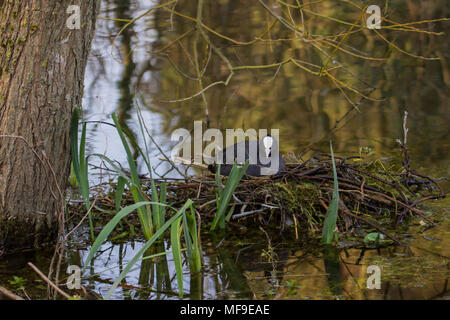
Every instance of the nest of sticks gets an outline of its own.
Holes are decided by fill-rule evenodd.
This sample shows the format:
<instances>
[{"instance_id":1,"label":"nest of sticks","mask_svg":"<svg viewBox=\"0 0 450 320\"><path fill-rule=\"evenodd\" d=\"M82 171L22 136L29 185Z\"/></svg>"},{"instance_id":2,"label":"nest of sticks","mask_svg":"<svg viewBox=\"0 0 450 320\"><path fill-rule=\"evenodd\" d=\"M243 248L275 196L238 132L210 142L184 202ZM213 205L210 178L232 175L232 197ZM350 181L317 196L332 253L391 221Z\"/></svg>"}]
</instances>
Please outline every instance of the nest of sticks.
<instances>
[{"instance_id":1,"label":"nest of sticks","mask_svg":"<svg viewBox=\"0 0 450 320\"><path fill-rule=\"evenodd\" d=\"M340 157L335 155L335 161L339 190L339 205L337 227L340 233L358 232L363 227L378 231L396 243L402 244L389 230L395 230L412 216L418 216L424 224L432 226L436 224L423 209L423 203L430 200L444 198L446 195L440 185L439 180L421 174L411 169L410 159L406 145L408 130L406 126L406 111L403 126L404 136L402 141L398 140L401 152L401 160L375 160L367 161L360 156ZM274 225L278 223L283 231L287 225L294 226L296 234L311 235L322 231L325 215L332 198L334 177L331 154L319 153L302 162L293 156L293 163L287 164L287 170L280 175L254 178L245 176L238 185L228 206L234 209L229 224L249 228L259 224ZM216 211L217 184L213 174L209 173L200 177L185 177L185 179L155 179L157 184L163 182L167 183L167 202L175 208L183 205L187 199L191 199L194 203L199 221L203 227L214 218ZM109 183L108 193L101 187L95 198L96 205L114 214L115 210L115 183ZM134 203L131 193L126 189L122 198L122 205ZM149 180L142 177L143 188L151 199L151 190ZM79 202L71 205L71 211L80 213L84 210ZM136 217L131 216L128 222L139 224ZM101 215L94 215L100 220L112 218ZM103 221L98 221L101 226Z\"/></svg>"},{"instance_id":2,"label":"nest of sticks","mask_svg":"<svg viewBox=\"0 0 450 320\"><path fill-rule=\"evenodd\" d=\"M410 216L418 216L429 225L435 224L420 206L424 201L446 197L437 180L420 174L410 169L408 153L405 146L402 146L403 159L402 164L395 160L385 161L378 160L366 162L360 156L342 157L335 156L335 160L339 189L339 210L337 226L340 232L349 232L357 230L362 226L377 230L395 242L402 243L388 230L400 225ZM235 206L230 220L231 224L247 227L255 226L255 221L264 224L278 224L284 229L287 221L303 234L321 232L323 222L328 205L331 201L333 189L333 173L331 155L320 153L301 163L287 165L287 171L280 175L256 178L246 177L239 183L229 204L230 208ZM205 223L212 220L216 211L216 183L213 173L200 177L194 177L188 181L167 181L167 201L174 207L180 206L188 199L192 199L203 227ZM96 198L96 205L108 209L114 209L114 193L106 193ZM122 200L122 204L134 203L131 194L126 190ZM149 184L143 188L150 192ZM115 190L113 183L111 192Z\"/></svg>"}]
</instances>

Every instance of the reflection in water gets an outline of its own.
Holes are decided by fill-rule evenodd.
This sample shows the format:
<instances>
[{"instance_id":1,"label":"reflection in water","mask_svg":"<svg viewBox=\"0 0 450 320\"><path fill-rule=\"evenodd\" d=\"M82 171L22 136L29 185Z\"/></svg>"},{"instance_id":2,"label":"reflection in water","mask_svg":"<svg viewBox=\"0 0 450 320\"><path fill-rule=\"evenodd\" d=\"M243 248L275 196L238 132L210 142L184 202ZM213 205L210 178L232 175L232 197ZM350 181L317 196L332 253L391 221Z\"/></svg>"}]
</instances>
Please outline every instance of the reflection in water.
<instances>
[{"instance_id":1,"label":"reflection in water","mask_svg":"<svg viewBox=\"0 0 450 320\"><path fill-rule=\"evenodd\" d=\"M130 113L133 109L133 101L134 93L132 87L132 81L136 66L133 60L132 46L133 26L130 26L122 31L120 35L120 43L121 59L123 66L122 78L118 83L118 87L120 94L117 107L119 124L128 135L135 136L127 121L132 117ZM122 19L129 20L133 18L130 15L130 1L118 0L115 3L115 10L117 19ZM138 155L137 147L133 140L129 142L132 146L134 151L134 159L136 159ZM119 32L126 23L117 20L115 23L118 31Z\"/></svg>"},{"instance_id":2,"label":"reflection in water","mask_svg":"<svg viewBox=\"0 0 450 320\"><path fill-rule=\"evenodd\" d=\"M352 52L368 53L385 61L373 61L361 59L341 51L336 52L335 58L349 69L341 77L363 92L370 87L377 88L373 96L381 101L363 101L358 107L361 112L351 111L351 122L343 121L337 124L339 130L331 136L341 152L358 152L360 147L370 147L378 154L384 154L395 145L395 139L401 135L401 116L406 108L411 115L410 142L412 149L422 148L414 154L427 166L436 166L436 162L449 163L439 155L445 152L448 142L443 141L448 133L447 91L448 67L444 62L415 59L391 50L372 32L360 32L346 39L344 47ZM286 64L279 68L257 69L237 71L228 86L217 85L206 91L211 127L228 128L281 128L281 151L301 152L311 143L315 143L314 149L328 150L328 132L335 127L336 122L348 112L355 109L337 87L328 80L301 70L292 64ZM187 34L163 53L153 54L158 71L154 71L151 80L139 82L139 93L147 106L163 115L163 133L169 134L178 127L192 129L194 120L206 120L203 99L201 95L191 99L174 103L163 102L189 97L200 90L196 75L194 55L197 43L199 60L204 71L203 86L227 79L228 71L224 63L201 38L197 41L197 32L190 32L195 25L164 10L160 10L154 27L158 30L158 38L151 50L156 51L181 36ZM253 45L241 46L235 45L221 38L211 36L211 40L228 58L233 66L270 64L282 61L292 56L320 65L327 61L310 44L299 41L270 41L293 36L284 27L276 25L265 39ZM265 13L258 2L223 1L205 6L203 13L204 24L233 39L243 42L251 40L263 33L272 20ZM397 45L419 54L429 56L442 56L446 50L447 42L414 33L387 32L388 37L396 39ZM443 1L427 1L426 4L397 2L391 6L402 21L445 16L441 10L445 5ZM357 13L345 4L325 1L323 5L317 6L322 14L351 22ZM346 30L344 26L321 19L315 19L307 25L311 34L320 37ZM196 17L197 1L179 1L177 5L186 16ZM434 138L443 143L423 144L426 135L435 132ZM356 103L361 100L350 92L346 95ZM297 19L298 12L293 10L293 20ZM445 28L438 23L437 29Z\"/></svg>"},{"instance_id":3,"label":"reflection in water","mask_svg":"<svg viewBox=\"0 0 450 320\"><path fill-rule=\"evenodd\" d=\"M201 273L190 275L185 268L185 298L190 299L228 299L232 298L285 299L415 299L430 299L448 296L448 278L450 274L448 268L448 259L436 253L424 256L424 248L391 247L379 249L353 249L339 250L330 247L320 251L310 244L303 244L290 240L272 239L270 245L257 239L265 235L258 233L248 238L252 243L241 243L235 239L225 240L214 239L210 242L204 243L203 255L206 263ZM147 299L159 299L176 298L177 294L175 275L171 256L167 255L167 259L147 260L139 266L128 276L121 289L117 290L114 298L121 298L129 294L134 298ZM368 278L367 267L376 264L382 269L380 290L369 290L366 284ZM107 266L108 261L118 259L103 253L95 262L94 268L97 272ZM156 270L155 275L161 280L142 280L142 274L148 274L148 270ZM98 282L91 289L105 292L110 286L103 287ZM172 284L166 282L165 277L171 278ZM127 254L124 261L130 258L132 254ZM393 262L400 258L398 265ZM99 276L103 278L111 275Z\"/></svg>"},{"instance_id":4,"label":"reflection in water","mask_svg":"<svg viewBox=\"0 0 450 320\"><path fill-rule=\"evenodd\" d=\"M257 232L244 238L242 234L230 235L229 239L204 237L203 248L204 266L199 274L189 274L188 268L184 268L184 299L231 299L235 298L256 299L438 299L448 297L450 293L448 279L450 275L448 257L450 253L448 247L435 248L449 241L450 236L441 231L448 230L448 222L432 233L442 235L441 242L428 241L424 238L417 238L410 247L390 247L378 249L360 249L352 248L341 250L333 248L317 249L317 245L301 243L292 239L272 238L270 244L265 242L265 235ZM145 260L137 264L121 283L112 296L113 299L178 299L178 291L172 257L170 253L165 256ZM82 284L95 299L99 293L104 296L120 272L141 247L141 242L116 243L105 243L93 260L92 264L84 274ZM37 275L31 273L26 264L30 260L42 270L47 270L53 251L47 250L19 256L8 256L0 261L0 282L5 283L14 276L24 277L29 284L36 283ZM381 290L369 290L366 285L368 277L367 268L370 264L381 267ZM87 256L88 248L79 248L74 244L70 244L69 257L61 270L66 270L68 264L80 264ZM38 297L46 297L46 286L30 285L26 290L32 295ZM170 249L167 243L159 243L155 251L149 251L148 255ZM185 266L187 261L183 256Z\"/></svg>"},{"instance_id":5,"label":"reflection in water","mask_svg":"<svg viewBox=\"0 0 450 320\"><path fill-rule=\"evenodd\" d=\"M328 286L334 297L342 297L342 281L340 273L339 252L337 248L329 246L326 247L324 247L323 254L325 270L328 275Z\"/></svg>"},{"instance_id":6,"label":"reflection in water","mask_svg":"<svg viewBox=\"0 0 450 320\"><path fill-rule=\"evenodd\" d=\"M150 287L155 288L156 292L156 299L161 299L161 294L165 292L172 292L171 285L171 281L167 258L163 255L153 260L146 260L142 261L140 269L139 282L138 282L141 288ZM157 243L155 247L150 248L143 256L149 256L160 252L164 252L164 243ZM148 292L147 295L144 291L139 294L139 299L148 299Z\"/></svg>"}]
</instances>

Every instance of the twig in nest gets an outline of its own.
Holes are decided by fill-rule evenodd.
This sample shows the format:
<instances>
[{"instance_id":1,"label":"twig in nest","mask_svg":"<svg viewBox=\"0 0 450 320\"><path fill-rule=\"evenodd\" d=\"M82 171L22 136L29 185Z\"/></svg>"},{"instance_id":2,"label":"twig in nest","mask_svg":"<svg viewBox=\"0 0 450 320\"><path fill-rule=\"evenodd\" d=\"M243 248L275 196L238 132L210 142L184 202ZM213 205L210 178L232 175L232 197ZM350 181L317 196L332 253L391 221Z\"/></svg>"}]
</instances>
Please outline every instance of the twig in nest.
<instances>
[{"instance_id":1,"label":"twig in nest","mask_svg":"<svg viewBox=\"0 0 450 320\"><path fill-rule=\"evenodd\" d=\"M346 207L345 203L341 200L339 202L339 206L342 210L342 212L363 222L379 231L395 242L400 245L405 246L405 244L401 242L396 238L393 236L383 228L374 222L369 220L364 217L357 215L353 213Z\"/></svg>"},{"instance_id":2,"label":"twig in nest","mask_svg":"<svg viewBox=\"0 0 450 320\"><path fill-rule=\"evenodd\" d=\"M233 215L232 217L233 221L235 219L241 218L246 216L251 215L258 213L266 213L264 212L265 210L263 209L257 209L259 210L254 210Z\"/></svg>"},{"instance_id":3,"label":"twig in nest","mask_svg":"<svg viewBox=\"0 0 450 320\"><path fill-rule=\"evenodd\" d=\"M408 112L406 111L404 112L403 125L403 142L398 139L397 140L398 144L399 143L402 150L402 162L404 166L405 170L406 185L408 184L408 180L410 171L410 160L407 148L407 136L408 132L407 123Z\"/></svg>"}]
</instances>

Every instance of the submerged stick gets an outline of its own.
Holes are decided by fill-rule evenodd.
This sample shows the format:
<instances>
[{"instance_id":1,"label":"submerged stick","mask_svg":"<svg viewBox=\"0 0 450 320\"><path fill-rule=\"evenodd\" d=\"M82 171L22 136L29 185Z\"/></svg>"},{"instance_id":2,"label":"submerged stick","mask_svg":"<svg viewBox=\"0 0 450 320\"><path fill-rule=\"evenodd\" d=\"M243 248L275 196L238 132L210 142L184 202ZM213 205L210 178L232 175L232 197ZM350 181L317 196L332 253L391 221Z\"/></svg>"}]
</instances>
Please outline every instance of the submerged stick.
<instances>
[{"instance_id":1,"label":"submerged stick","mask_svg":"<svg viewBox=\"0 0 450 320\"><path fill-rule=\"evenodd\" d=\"M57 286L40 271L35 265L30 262L28 262L28 264L40 277L59 293L64 297L67 299L70 299L71 297Z\"/></svg>"},{"instance_id":2,"label":"submerged stick","mask_svg":"<svg viewBox=\"0 0 450 320\"><path fill-rule=\"evenodd\" d=\"M26 300L21 297L17 295L5 288L1 286L0 287L0 294L1 294L6 297L12 300Z\"/></svg>"}]
</instances>

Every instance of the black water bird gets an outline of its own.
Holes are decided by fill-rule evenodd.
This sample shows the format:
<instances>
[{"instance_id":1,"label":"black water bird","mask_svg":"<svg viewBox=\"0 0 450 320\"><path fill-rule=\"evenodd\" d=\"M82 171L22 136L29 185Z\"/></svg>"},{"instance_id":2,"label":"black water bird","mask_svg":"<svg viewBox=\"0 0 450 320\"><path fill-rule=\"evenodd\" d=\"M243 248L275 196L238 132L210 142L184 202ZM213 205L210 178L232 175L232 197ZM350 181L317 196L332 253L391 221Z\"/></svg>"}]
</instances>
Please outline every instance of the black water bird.
<instances>
[{"instance_id":1,"label":"black water bird","mask_svg":"<svg viewBox=\"0 0 450 320\"><path fill-rule=\"evenodd\" d=\"M235 160L237 164L243 165L247 159L249 161L249 165L245 175L256 177L279 174L286 170L286 165L284 160L279 153L278 142L270 134L258 141L256 140L247 140L239 142L226 148L218 153L217 159L222 159L222 163L220 165L220 174L228 176L232 169ZM218 166L216 163L208 165L208 168L211 172L216 173ZM240 149L243 154L243 160L242 155L238 154ZM227 162L227 154L229 158Z\"/></svg>"}]
</instances>

